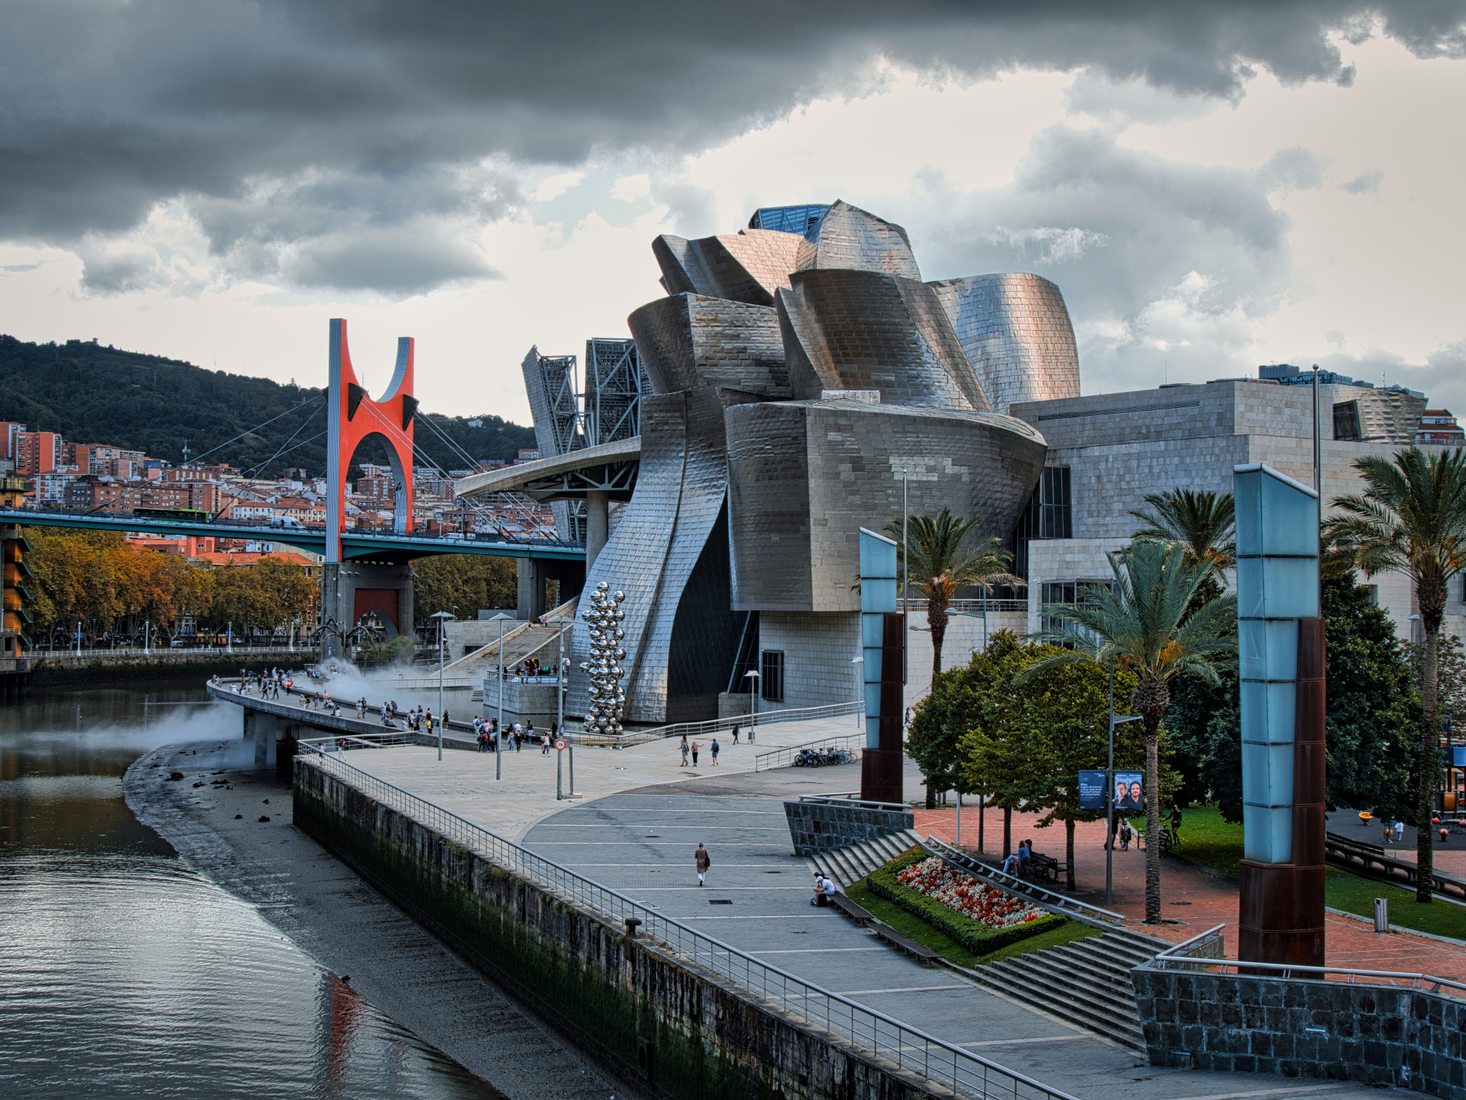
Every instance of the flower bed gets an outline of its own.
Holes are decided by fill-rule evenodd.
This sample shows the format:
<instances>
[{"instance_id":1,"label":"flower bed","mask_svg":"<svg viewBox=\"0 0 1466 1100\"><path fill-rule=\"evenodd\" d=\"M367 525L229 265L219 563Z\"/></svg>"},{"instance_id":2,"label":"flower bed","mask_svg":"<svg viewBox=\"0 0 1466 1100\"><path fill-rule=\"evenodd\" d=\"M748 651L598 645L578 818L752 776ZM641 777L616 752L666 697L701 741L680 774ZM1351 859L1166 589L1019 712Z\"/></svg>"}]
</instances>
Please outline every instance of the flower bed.
<instances>
[{"instance_id":1,"label":"flower bed","mask_svg":"<svg viewBox=\"0 0 1466 1100\"><path fill-rule=\"evenodd\" d=\"M1002 929L1029 923L1042 918L1045 914L1043 910L981 882L971 875L952 867L937 857L930 857L899 872L896 877L901 884L925 896L938 901L961 914L993 929Z\"/></svg>"},{"instance_id":2,"label":"flower bed","mask_svg":"<svg viewBox=\"0 0 1466 1100\"><path fill-rule=\"evenodd\" d=\"M1043 911L986 885L917 848L871 874L866 881L870 891L910 912L961 945L973 955L983 956L1007 945L1066 923L1065 918Z\"/></svg>"}]
</instances>

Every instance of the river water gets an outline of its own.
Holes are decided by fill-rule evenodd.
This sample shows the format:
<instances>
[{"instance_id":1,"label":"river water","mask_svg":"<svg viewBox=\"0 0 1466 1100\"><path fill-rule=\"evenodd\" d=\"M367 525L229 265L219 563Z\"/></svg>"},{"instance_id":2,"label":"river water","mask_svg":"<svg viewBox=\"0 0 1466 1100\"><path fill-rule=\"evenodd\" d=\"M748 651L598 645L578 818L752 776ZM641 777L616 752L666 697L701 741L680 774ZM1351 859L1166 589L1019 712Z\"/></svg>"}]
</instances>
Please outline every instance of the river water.
<instances>
[{"instance_id":1,"label":"river water","mask_svg":"<svg viewBox=\"0 0 1466 1100\"><path fill-rule=\"evenodd\" d=\"M379 1012L347 984L315 963L250 905L185 867L165 841L135 819L124 801L121 775L141 753L168 742L228 733L216 711L182 704L200 700L202 692L194 688L149 694L104 689L52 693L0 709L0 1096L159 1097L499 1098L501 1094Z\"/></svg>"}]
</instances>

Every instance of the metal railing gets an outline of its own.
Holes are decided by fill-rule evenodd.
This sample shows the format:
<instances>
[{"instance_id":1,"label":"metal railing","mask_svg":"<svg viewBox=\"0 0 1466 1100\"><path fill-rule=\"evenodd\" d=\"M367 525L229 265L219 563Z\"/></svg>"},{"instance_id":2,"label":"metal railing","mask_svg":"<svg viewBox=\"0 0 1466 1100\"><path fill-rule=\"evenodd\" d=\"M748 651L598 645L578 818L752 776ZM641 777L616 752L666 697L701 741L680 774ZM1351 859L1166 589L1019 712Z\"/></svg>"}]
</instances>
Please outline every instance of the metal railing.
<instances>
[{"instance_id":1,"label":"metal railing","mask_svg":"<svg viewBox=\"0 0 1466 1100\"><path fill-rule=\"evenodd\" d=\"M791 747L765 751L755 756L755 772L791 765L797 754L805 750L816 750L824 748L838 748L859 754L865 747L865 734L849 734L828 737Z\"/></svg>"},{"instance_id":2,"label":"metal railing","mask_svg":"<svg viewBox=\"0 0 1466 1100\"><path fill-rule=\"evenodd\" d=\"M1416 863L1388 856L1382 847L1352 839L1333 832L1327 832L1325 838L1325 855L1329 861L1374 878L1398 882L1412 888L1417 885L1419 874ZM1432 870L1430 886L1433 893L1459 901L1466 898L1466 880Z\"/></svg>"},{"instance_id":3,"label":"metal railing","mask_svg":"<svg viewBox=\"0 0 1466 1100\"><path fill-rule=\"evenodd\" d=\"M703 736L728 731L735 725L745 729L760 726L854 714L864 705L861 701L852 700L847 702L800 708L791 708L776 710L759 710L756 715L746 714L697 722L671 724L625 734L620 739L622 744L633 744L681 736Z\"/></svg>"},{"instance_id":4,"label":"metal railing","mask_svg":"<svg viewBox=\"0 0 1466 1100\"><path fill-rule=\"evenodd\" d=\"M921 845L933 855L956 867L1011 893L1024 897L1043 907L1091 924L1107 927L1126 926L1129 922L1124 915L1070 897L1008 873L981 861L963 851L932 836L928 836Z\"/></svg>"},{"instance_id":5,"label":"metal railing","mask_svg":"<svg viewBox=\"0 0 1466 1100\"><path fill-rule=\"evenodd\" d=\"M814 802L828 805L855 806L862 808L890 810L908 813L912 807L904 803L897 803L860 799L857 792L852 793L832 793L805 795L799 797L799 802Z\"/></svg>"},{"instance_id":6,"label":"metal railing","mask_svg":"<svg viewBox=\"0 0 1466 1100\"><path fill-rule=\"evenodd\" d=\"M1228 959L1219 954L1179 954L1184 949L1198 946L1203 950L1211 951L1214 942L1208 939L1225 927L1219 925L1194 938L1160 953L1143 965L1160 969L1202 970L1214 973L1238 973L1250 976L1271 976L1325 980L1340 980L1350 984L1371 984L1379 982L1421 988L1430 993L1452 990L1458 996L1466 996L1466 982L1423 973L1352 968L1270 963Z\"/></svg>"},{"instance_id":7,"label":"metal railing","mask_svg":"<svg viewBox=\"0 0 1466 1100\"><path fill-rule=\"evenodd\" d=\"M1221 960L1225 955L1225 945L1224 938L1225 924L1218 924L1157 954L1156 958L1165 958L1178 957L1192 959L1202 959Z\"/></svg>"},{"instance_id":8,"label":"metal railing","mask_svg":"<svg viewBox=\"0 0 1466 1100\"><path fill-rule=\"evenodd\" d=\"M986 600L978 599L961 599L949 601L949 609L955 612L980 614L984 611L993 614L1027 612L1028 600L1021 598L991 598ZM898 601L898 609L909 613L925 613L928 600L914 597Z\"/></svg>"},{"instance_id":9,"label":"metal railing","mask_svg":"<svg viewBox=\"0 0 1466 1100\"><path fill-rule=\"evenodd\" d=\"M1072 1100L1076 1098L923 1032L878 1011L821 988L668 917L650 907L528 851L451 812L302 742L302 759L353 786L376 801L405 814L449 840L463 846L515 874L618 923L637 917L646 935L676 953L708 969L790 1015L851 1039L855 1045L922 1077L968 1095L996 1100Z\"/></svg>"}]
</instances>

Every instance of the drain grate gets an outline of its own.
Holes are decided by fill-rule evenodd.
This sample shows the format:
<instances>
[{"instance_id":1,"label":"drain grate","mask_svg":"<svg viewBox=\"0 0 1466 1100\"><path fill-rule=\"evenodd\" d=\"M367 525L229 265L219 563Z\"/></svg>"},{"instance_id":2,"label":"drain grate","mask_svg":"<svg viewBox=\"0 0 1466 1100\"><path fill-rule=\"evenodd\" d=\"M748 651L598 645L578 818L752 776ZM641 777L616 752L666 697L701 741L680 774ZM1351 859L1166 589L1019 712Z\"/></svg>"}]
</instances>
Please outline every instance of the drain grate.
<instances>
[{"instance_id":1,"label":"drain grate","mask_svg":"<svg viewBox=\"0 0 1466 1100\"><path fill-rule=\"evenodd\" d=\"M732 905L733 903L732 899L709 899L709 905Z\"/></svg>"}]
</instances>

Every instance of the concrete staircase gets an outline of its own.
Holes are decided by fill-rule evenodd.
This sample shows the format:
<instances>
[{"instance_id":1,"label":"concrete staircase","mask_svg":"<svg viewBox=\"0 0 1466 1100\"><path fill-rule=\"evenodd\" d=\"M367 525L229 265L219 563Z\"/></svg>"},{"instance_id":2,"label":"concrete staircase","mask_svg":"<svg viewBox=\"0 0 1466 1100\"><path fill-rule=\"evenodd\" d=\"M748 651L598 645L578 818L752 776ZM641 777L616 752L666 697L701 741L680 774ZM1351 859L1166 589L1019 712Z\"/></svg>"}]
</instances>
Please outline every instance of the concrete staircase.
<instances>
[{"instance_id":1,"label":"concrete staircase","mask_svg":"<svg viewBox=\"0 0 1466 1100\"><path fill-rule=\"evenodd\" d=\"M1013 957L965 972L981 985L1141 1052L1145 1047L1137 1015L1130 970L1145 962L1169 945L1125 929L1115 929L1094 937Z\"/></svg>"},{"instance_id":2,"label":"concrete staircase","mask_svg":"<svg viewBox=\"0 0 1466 1100\"><path fill-rule=\"evenodd\" d=\"M871 872L895 859L910 849L921 845L921 839L915 831L909 830L901 833L889 835L843 848L804 857L812 872L818 871L831 876L839 886L852 884L868 876Z\"/></svg>"}]
</instances>

